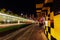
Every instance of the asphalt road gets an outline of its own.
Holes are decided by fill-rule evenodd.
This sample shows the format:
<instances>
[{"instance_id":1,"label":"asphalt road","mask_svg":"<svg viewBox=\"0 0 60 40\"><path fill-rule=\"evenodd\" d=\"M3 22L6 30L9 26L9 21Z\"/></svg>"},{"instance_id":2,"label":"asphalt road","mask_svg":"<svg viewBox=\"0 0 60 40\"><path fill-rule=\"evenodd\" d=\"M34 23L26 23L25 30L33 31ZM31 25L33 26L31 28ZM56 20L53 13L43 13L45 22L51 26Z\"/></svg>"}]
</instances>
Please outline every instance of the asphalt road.
<instances>
[{"instance_id":1,"label":"asphalt road","mask_svg":"<svg viewBox=\"0 0 60 40\"><path fill-rule=\"evenodd\" d=\"M47 40L46 35L45 37L44 31L37 25L39 24L33 24L31 25L30 25L26 27L19 29L9 33L2 36L2 34L0 34L1 36L0 35L0 40ZM5 31L3 34L6 33Z\"/></svg>"}]
</instances>

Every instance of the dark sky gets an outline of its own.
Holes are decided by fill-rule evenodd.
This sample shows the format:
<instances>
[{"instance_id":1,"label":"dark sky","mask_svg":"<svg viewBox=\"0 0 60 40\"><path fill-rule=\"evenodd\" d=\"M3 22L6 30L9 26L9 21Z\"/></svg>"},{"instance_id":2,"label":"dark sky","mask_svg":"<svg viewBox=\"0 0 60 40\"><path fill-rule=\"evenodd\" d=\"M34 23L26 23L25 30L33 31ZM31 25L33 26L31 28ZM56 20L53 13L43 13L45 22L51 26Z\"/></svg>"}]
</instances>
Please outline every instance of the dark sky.
<instances>
[{"instance_id":1,"label":"dark sky","mask_svg":"<svg viewBox=\"0 0 60 40\"><path fill-rule=\"evenodd\" d=\"M35 14L36 16L35 9L35 3L43 3L45 1L43 0L0 0L0 8L7 8L5 9L10 10L20 15L20 14L22 11L25 15L26 13L29 14ZM54 0L53 7L52 9L54 9L54 11L60 10L60 0Z\"/></svg>"},{"instance_id":2,"label":"dark sky","mask_svg":"<svg viewBox=\"0 0 60 40\"><path fill-rule=\"evenodd\" d=\"M55 12L60 10L60 0L54 0L54 6L53 4L54 10Z\"/></svg>"},{"instance_id":3,"label":"dark sky","mask_svg":"<svg viewBox=\"0 0 60 40\"><path fill-rule=\"evenodd\" d=\"M25 15L26 13L31 14L35 14L35 4L34 0L0 0L0 8L7 8L5 9L10 10L16 13L20 14L22 11Z\"/></svg>"}]
</instances>

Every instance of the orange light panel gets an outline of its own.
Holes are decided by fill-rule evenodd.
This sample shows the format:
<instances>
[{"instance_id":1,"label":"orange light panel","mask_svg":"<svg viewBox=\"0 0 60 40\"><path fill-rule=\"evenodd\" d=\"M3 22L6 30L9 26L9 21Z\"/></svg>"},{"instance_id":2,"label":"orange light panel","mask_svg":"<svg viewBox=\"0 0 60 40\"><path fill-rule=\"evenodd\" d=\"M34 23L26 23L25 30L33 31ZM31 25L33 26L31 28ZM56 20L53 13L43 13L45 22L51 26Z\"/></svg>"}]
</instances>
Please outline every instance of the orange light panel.
<instances>
[{"instance_id":1,"label":"orange light panel","mask_svg":"<svg viewBox=\"0 0 60 40\"><path fill-rule=\"evenodd\" d=\"M45 3L49 3L53 2L53 0L45 0Z\"/></svg>"},{"instance_id":2,"label":"orange light panel","mask_svg":"<svg viewBox=\"0 0 60 40\"><path fill-rule=\"evenodd\" d=\"M36 4L36 8L42 8L43 6L42 2L41 4Z\"/></svg>"},{"instance_id":3,"label":"orange light panel","mask_svg":"<svg viewBox=\"0 0 60 40\"><path fill-rule=\"evenodd\" d=\"M49 10L51 8L49 7L43 7L42 10Z\"/></svg>"},{"instance_id":4,"label":"orange light panel","mask_svg":"<svg viewBox=\"0 0 60 40\"><path fill-rule=\"evenodd\" d=\"M41 10L36 10L36 12L41 12Z\"/></svg>"}]
</instances>

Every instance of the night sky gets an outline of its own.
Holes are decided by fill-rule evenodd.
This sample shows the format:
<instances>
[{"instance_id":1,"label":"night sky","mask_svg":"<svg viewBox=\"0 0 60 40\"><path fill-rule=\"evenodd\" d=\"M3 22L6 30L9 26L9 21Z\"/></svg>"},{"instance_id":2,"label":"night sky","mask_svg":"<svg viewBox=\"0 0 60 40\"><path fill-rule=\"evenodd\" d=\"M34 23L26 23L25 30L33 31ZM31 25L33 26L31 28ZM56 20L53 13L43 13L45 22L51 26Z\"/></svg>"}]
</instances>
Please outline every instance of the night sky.
<instances>
[{"instance_id":1,"label":"night sky","mask_svg":"<svg viewBox=\"0 0 60 40\"><path fill-rule=\"evenodd\" d=\"M0 8L5 8L5 9L13 11L14 13L20 15L21 13L25 14L29 14L27 15L31 14L35 14L36 16L35 9L36 9L35 6L36 3L43 3L45 1L43 0L0 0ZM60 0L54 0L53 6L52 10L53 8L55 12L56 11L60 10Z\"/></svg>"},{"instance_id":2,"label":"night sky","mask_svg":"<svg viewBox=\"0 0 60 40\"><path fill-rule=\"evenodd\" d=\"M5 9L13 11L15 13L20 15L20 13L27 14L35 14L35 4L34 0L3 0L5 1L1 0L0 1L0 8L5 8Z\"/></svg>"},{"instance_id":3,"label":"night sky","mask_svg":"<svg viewBox=\"0 0 60 40\"><path fill-rule=\"evenodd\" d=\"M55 12L59 11L60 9L60 0L54 0L54 4L53 7Z\"/></svg>"}]
</instances>

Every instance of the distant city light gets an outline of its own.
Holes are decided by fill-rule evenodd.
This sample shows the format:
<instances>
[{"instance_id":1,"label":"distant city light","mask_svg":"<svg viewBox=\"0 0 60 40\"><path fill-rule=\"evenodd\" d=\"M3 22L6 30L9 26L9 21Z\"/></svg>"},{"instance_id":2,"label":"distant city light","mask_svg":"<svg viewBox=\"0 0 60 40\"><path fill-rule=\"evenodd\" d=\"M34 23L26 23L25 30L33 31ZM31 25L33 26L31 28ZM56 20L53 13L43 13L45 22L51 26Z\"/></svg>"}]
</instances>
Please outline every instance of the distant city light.
<instances>
[{"instance_id":1,"label":"distant city light","mask_svg":"<svg viewBox=\"0 0 60 40\"><path fill-rule=\"evenodd\" d=\"M16 21L14 20L19 21L17 20L24 22L34 22L34 20L26 19L22 17L18 17L6 14L2 13L0 13L0 17L1 15L4 19L3 20L5 23L7 21L9 23L11 21ZM23 13L20 14L23 15ZM8 20L6 20L7 18ZM9 18L8 19L8 17L9 17Z\"/></svg>"},{"instance_id":2,"label":"distant city light","mask_svg":"<svg viewBox=\"0 0 60 40\"><path fill-rule=\"evenodd\" d=\"M20 14L23 15L23 13Z\"/></svg>"},{"instance_id":3,"label":"distant city light","mask_svg":"<svg viewBox=\"0 0 60 40\"><path fill-rule=\"evenodd\" d=\"M6 16L6 14L4 14L0 13L0 15Z\"/></svg>"},{"instance_id":4,"label":"distant city light","mask_svg":"<svg viewBox=\"0 0 60 40\"><path fill-rule=\"evenodd\" d=\"M10 20L7 20L7 22L10 22Z\"/></svg>"},{"instance_id":5,"label":"distant city light","mask_svg":"<svg viewBox=\"0 0 60 40\"><path fill-rule=\"evenodd\" d=\"M60 11L57 12L60 13Z\"/></svg>"}]
</instances>

